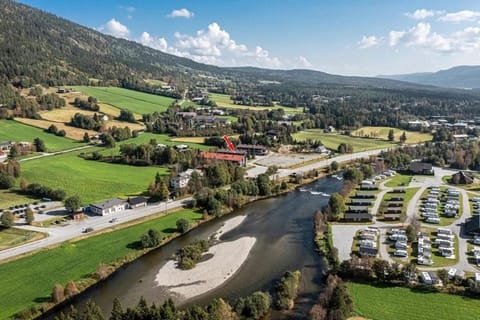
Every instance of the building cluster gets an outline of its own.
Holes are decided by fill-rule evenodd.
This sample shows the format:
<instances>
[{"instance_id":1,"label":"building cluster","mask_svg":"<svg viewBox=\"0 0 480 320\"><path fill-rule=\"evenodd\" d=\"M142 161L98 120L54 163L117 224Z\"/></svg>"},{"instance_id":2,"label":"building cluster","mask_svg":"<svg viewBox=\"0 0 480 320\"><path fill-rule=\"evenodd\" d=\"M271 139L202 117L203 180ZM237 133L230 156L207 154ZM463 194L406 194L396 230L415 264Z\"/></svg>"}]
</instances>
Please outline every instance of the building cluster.
<instances>
[{"instance_id":1,"label":"building cluster","mask_svg":"<svg viewBox=\"0 0 480 320\"><path fill-rule=\"evenodd\" d=\"M140 196L138 197L130 198L126 201L121 199L111 199L98 203L90 204L87 210L95 214L103 216L109 215L123 211L129 209L133 209L147 206L147 198Z\"/></svg>"},{"instance_id":2,"label":"building cluster","mask_svg":"<svg viewBox=\"0 0 480 320\"><path fill-rule=\"evenodd\" d=\"M367 228L360 231L359 236L359 251L358 251L360 256L365 256L376 257L378 254L378 243L379 229L371 227L367 227Z\"/></svg>"},{"instance_id":3,"label":"building cluster","mask_svg":"<svg viewBox=\"0 0 480 320\"><path fill-rule=\"evenodd\" d=\"M433 245L437 246L438 250L441 255L442 256L449 259L454 259L455 257L455 250L454 246L455 236L452 230L445 228L437 228L437 233L436 238Z\"/></svg>"},{"instance_id":4,"label":"building cluster","mask_svg":"<svg viewBox=\"0 0 480 320\"><path fill-rule=\"evenodd\" d=\"M392 245L395 249L394 254L394 256L401 257L407 257L408 255L407 249L408 249L407 237L406 232L404 229L394 228L390 230L389 240L390 240Z\"/></svg>"},{"instance_id":5,"label":"building cluster","mask_svg":"<svg viewBox=\"0 0 480 320\"><path fill-rule=\"evenodd\" d=\"M223 127L231 124L231 122L228 118L224 117L218 117L217 115L221 114L223 115L225 111L215 109L209 113L211 114L204 114L200 115L195 112L177 112L175 116L180 117L187 123L193 127L205 128L210 127Z\"/></svg>"},{"instance_id":6,"label":"building cluster","mask_svg":"<svg viewBox=\"0 0 480 320\"><path fill-rule=\"evenodd\" d=\"M400 220L401 215L404 202L404 198L403 194L405 193L405 188L397 188L389 192L392 196L386 200L386 206L381 209L383 210L381 213L385 221L389 221Z\"/></svg>"},{"instance_id":7,"label":"building cluster","mask_svg":"<svg viewBox=\"0 0 480 320\"><path fill-rule=\"evenodd\" d=\"M20 150L27 150L32 148L32 143L23 141L18 142L12 141L0 141L0 163L4 162L7 159L10 152L13 147L16 146L20 148Z\"/></svg>"},{"instance_id":8,"label":"building cluster","mask_svg":"<svg viewBox=\"0 0 480 320\"><path fill-rule=\"evenodd\" d=\"M432 257L432 246L431 240L429 234L423 232L419 232L417 235L417 263L420 265L431 265L433 264Z\"/></svg>"}]
</instances>

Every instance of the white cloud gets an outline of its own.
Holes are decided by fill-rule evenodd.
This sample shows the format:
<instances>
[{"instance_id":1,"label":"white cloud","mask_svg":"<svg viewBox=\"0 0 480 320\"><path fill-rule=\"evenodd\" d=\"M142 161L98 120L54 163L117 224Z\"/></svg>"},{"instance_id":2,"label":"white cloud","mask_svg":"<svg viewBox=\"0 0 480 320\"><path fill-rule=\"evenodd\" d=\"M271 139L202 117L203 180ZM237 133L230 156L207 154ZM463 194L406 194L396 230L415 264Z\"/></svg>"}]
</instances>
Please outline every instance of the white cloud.
<instances>
[{"instance_id":1,"label":"white cloud","mask_svg":"<svg viewBox=\"0 0 480 320\"><path fill-rule=\"evenodd\" d=\"M98 30L102 32L116 37L123 38L128 38L128 37L130 33L129 29L124 25L114 18L110 19L105 25L98 28Z\"/></svg>"},{"instance_id":2,"label":"white cloud","mask_svg":"<svg viewBox=\"0 0 480 320\"><path fill-rule=\"evenodd\" d=\"M434 52L444 54L448 53L451 54L465 52L471 52L480 48L480 27L468 27L448 35L444 35L433 32L430 24L422 22L407 30L397 31L391 31L389 34L389 43L391 47L402 45L409 47L421 47Z\"/></svg>"},{"instance_id":3,"label":"white cloud","mask_svg":"<svg viewBox=\"0 0 480 320\"><path fill-rule=\"evenodd\" d=\"M297 59L301 67L312 67L312 63L305 57L303 56L299 56Z\"/></svg>"},{"instance_id":4,"label":"white cloud","mask_svg":"<svg viewBox=\"0 0 480 320\"><path fill-rule=\"evenodd\" d=\"M361 40L358 43L359 47L363 49L370 48L378 45L379 43L379 38L378 40L376 36L363 36Z\"/></svg>"},{"instance_id":5,"label":"white cloud","mask_svg":"<svg viewBox=\"0 0 480 320\"><path fill-rule=\"evenodd\" d=\"M438 19L441 21L448 22L455 22L472 21L480 17L480 11L464 10L460 11L451 13L448 13Z\"/></svg>"},{"instance_id":6,"label":"white cloud","mask_svg":"<svg viewBox=\"0 0 480 320\"><path fill-rule=\"evenodd\" d=\"M441 15L445 13L445 11L433 10L421 9L417 9L416 11L404 13L406 14L404 15L412 19L418 20L422 20L435 16Z\"/></svg>"},{"instance_id":7,"label":"white cloud","mask_svg":"<svg viewBox=\"0 0 480 320\"><path fill-rule=\"evenodd\" d=\"M275 68L281 66L282 62L276 57L270 55L269 51L257 46L251 50L244 44L237 43L226 30L222 29L218 23L212 22L206 30L199 30L193 35L184 34L177 32L174 34L175 42L171 44L167 43L166 39L161 37L157 38L152 36L147 32L143 32L141 36L137 41L147 46L172 54L192 59L198 62L219 65L239 66L250 65ZM308 66L311 65L306 58L300 57L297 65Z\"/></svg>"},{"instance_id":8,"label":"white cloud","mask_svg":"<svg viewBox=\"0 0 480 320\"><path fill-rule=\"evenodd\" d=\"M184 18L188 19L193 17L194 15L194 13L185 8L181 8L183 9L177 9L172 11L167 17L172 18Z\"/></svg>"},{"instance_id":9,"label":"white cloud","mask_svg":"<svg viewBox=\"0 0 480 320\"><path fill-rule=\"evenodd\" d=\"M129 6L124 9L129 13L132 13L136 11L136 8L132 6Z\"/></svg>"}]
</instances>

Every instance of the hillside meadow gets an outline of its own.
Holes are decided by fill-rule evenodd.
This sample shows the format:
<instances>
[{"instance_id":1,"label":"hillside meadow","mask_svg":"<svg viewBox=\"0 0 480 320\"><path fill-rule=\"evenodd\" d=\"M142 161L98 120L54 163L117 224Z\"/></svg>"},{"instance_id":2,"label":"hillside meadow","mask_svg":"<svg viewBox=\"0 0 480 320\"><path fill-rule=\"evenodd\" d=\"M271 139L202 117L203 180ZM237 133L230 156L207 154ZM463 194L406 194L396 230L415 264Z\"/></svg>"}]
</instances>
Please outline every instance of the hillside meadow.
<instances>
[{"instance_id":1,"label":"hillside meadow","mask_svg":"<svg viewBox=\"0 0 480 320\"><path fill-rule=\"evenodd\" d=\"M216 104L220 107L230 108L235 109L239 109L262 110L268 110L282 108L287 114L302 113L304 108L295 108L282 106L277 104L273 107L259 106L250 106L234 104L229 95L223 94L209 93L210 99L216 102Z\"/></svg>"},{"instance_id":2,"label":"hillside meadow","mask_svg":"<svg viewBox=\"0 0 480 320\"><path fill-rule=\"evenodd\" d=\"M73 86L74 89L82 92L89 96L95 97L101 102L109 104L121 109L127 109L135 113L142 114L149 114L155 112L164 112L175 100L175 99L167 97L151 94L115 87L100 87L78 86Z\"/></svg>"},{"instance_id":3,"label":"hillside meadow","mask_svg":"<svg viewBox=\"0 0 480 320\"><path fill-rule=\"evenodd\" d=\"M18 142L22 141L31 142L37 137L43 140L48 151L59 151L83 146L84 144L80 143L77 141L64 137L60 137L47 133L43 130L14 120L0 120L0 141L13 141Z\"/></svg>"},{"instance_id":4,"label":"hillside meadow","mask_svg":"<svg viewBox=\"0 0 480 320\"><path fill-rule=\"evenodd\" d=\"M465 320L477 320L480 313L480 304L478 300L456 295L415 291L408 288L400 287L383 287L366 284L352 283L347 283L354 305L354 311L356 315L375 320L409 320L413 319L420 320L460 319Z\"/></svg>"},{"instance_id":5,"label":"hillside meadow","mask_svg":"<svg viewBox=\"0 0 480 320\"><path fill-rule=\"evenodd\" d=\"M146 191L148 186L154 179L156 173L159 172L164 175L168 173L168 169L163 167L140 167L85 160L77 155L82 151L78 151L65 154L58 155L26 161L22 164L22 177L28 181L42 184L54 188L64 189L68 195L79 195L84 204L114 197L123 197L140 194ZM89 153L96 150L88 149ZM103 150L98 147L97 151Z\"/></svg>"},{"instance_id":6,"label":"hillside meadow","mask_svg":"<svg viewBox=\"0 0 480 320\"><path fill-rule=\"evenodd\" d=\"M64 285L69 281L78 281L96 271L97 267L102 263L108 264L120 261L128 254L139 254L138 250L132 248L132 244L139 240L142 235L149 229L153 229L159 231L162 237L170 235L175 232L177 219L184 218L194 222L201 219L202 215L189 209L183 209L152 220L111 232L98 235L74 242L67 242L58 247L51 249L45 249L32 255L16 260L0 264L0 274L9 276L0 276L0 319L6 319L21 310L50 300L50 296L53 286L57 283Z\"/></svg>"},{"instance_id":7,"label":"hillside meadow","mask_svg":"<svg viewBox=\"0 0 480 320\"><path fill-rule=\"evenodd\" d=\"M433 137L431 133L424 133L416 131L409 131L396 128L390 127L376 127L367 126L358 129L352 132L352 136L377 138L384 140L388 140L388 134L390 130L394 130L394 141L399 142L399 139L403 132L405 132L407 138L406 143L409 144L414 144L429 141L431 141Z\"/></svg>"},{"instance_id":8,"label":"hillside meadow","mask_svg":"<svg viewBox=\"0 0 480 320\"><path fill-rule=\"evenodd\" d=\"M320 140L326 148L333 150L337 150L339 145L343 143L349 144L353 146L354 152L359 152L363 151L390 147L395 145L390 142L376 139L359 138L345 135L341 135L336 133L326 133L321 129L308 129L308 130L297 132L292 135L295 140L299 141L303 141L308 139L315 140Z\"/></svg>"}]
</instances>

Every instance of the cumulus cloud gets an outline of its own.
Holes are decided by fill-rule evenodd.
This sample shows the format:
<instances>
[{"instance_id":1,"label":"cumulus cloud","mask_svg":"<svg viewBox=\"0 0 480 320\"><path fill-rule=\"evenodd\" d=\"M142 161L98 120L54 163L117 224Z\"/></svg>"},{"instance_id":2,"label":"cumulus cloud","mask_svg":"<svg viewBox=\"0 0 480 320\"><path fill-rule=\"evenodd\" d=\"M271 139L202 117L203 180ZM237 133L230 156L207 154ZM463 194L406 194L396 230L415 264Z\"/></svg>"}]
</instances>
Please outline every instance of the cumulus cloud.
<instances>
[{"instance_id":1,"label":"cumulus cloud","mask_svg":"<svg viewBox=\"0 0 480 320\"><path fill-rule=\"evenodd\" d=\"M305 57L303 56L299 56L297 59L301 67L312 67L312 63Z\"/></svg>"},{"instance_id":2,"label":"cumulus cloud","mask_svg":"<svg viewBox=\"0 0 480 320\"><path fill-rule=\"evenodd\" d=\"M114 18L110 20L104 25L98 28L98 30L102 32L116 37L123 38L128 38L128 37L130 33L129 29L124 25Z\"/></svg>"},{"instance_id":3,"label":"cumulus cloud","mask_svg":"<svg viewBox=\"0 0 480 320\"><path fill-rule=\"evenodd\" d=\"M444 15L439 18L440 21L449 22L457 22L471 21L475 20L480 17L480 11L464 10L456 12L448 13Z\"/></svg>"},{"instance_id":4,"label":"cumulus cloud","mask_svg":"<svg viewBox=\"0 0 480 320\"><path fill-rule=\"evenodd\" d=\"M379 43L379 39L375 36L363 36L361 40L358 43L359 47L363 49L370 48L378 45Z\"/></svg>"},{"instance_id":5,"label":"cumulus cloud","mask_svg":"<svg viewBox=\"0 0 480 320\"><path fill-rule=\"evenodd\" d=\"M278 67L282 65L281 61L276 57L270 55L269 51L259 46L251 50L244 44L238 43L231 38L230 34L217 23L213 22L208 26L206 30L201 29L192 35L175 32L174 37L175 41L171 44L167 43L165 38L151 36L148 32L143 32L141 36L137 41L145 45L165 52L192 59L198 62L219 65L232 65L236 66L245 65L251 65L267 67ZM303 65L307 66L309 63L307 59L303 57Z\"/></svg>"},{"instance_id":6,"label":"cumulus cloud","mask_svg":"<svg viewBox=\"0 0 480 320\"><path fill-rule=\"evenodd\" d=\"M480 49L480 27L468 27L448 35L442 35L432 31L431 24L422 22L409 29L398 31L391 31L389 34L389 43L391 47L403 45L410 47L421 47L437 53L450 53L471 52L471 51Z\"/></svg>"},{"instance_id":7,"label":"cumulus cloud","mask_svg":"<svg viewBox=\"0 0 480 320\"><path fill-rule=\"evenodd\" d=\"M172 18L184 18L188 19L193 17L194 15L194 13L185 8L181 8L183 9L179 9L173 10L169 15L168 13L167 17Z\"/></svg>"},{"instance_id":8,"label":"cumulus cloud","mask_svg":"<svg viewBox=\"0 0 480 320\"><path fill-rule=\"evenodd\" d=\"M445 12L443 11L438 11L423 9L417 9L416 11L410 12L405 13L406 16L412 19L419 20L427 19L436 15L442 14Z\"/></svg>"}]
</instances>

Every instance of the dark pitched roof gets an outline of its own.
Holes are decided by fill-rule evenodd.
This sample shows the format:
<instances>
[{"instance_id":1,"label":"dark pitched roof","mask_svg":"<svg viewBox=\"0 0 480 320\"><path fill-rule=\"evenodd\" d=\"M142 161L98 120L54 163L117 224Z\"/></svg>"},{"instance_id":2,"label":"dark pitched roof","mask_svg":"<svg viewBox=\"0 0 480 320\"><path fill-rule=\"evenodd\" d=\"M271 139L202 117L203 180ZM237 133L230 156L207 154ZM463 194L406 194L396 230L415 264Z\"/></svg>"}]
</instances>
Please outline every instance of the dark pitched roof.
<instances>
[{"instance_id":1,"label":"dark pitched roof","mask_svg":"<svg viewBox=\"0 0 480 320\"><path fill-rule=\"evenodd\" d=\"M378 249L376 248L364 247L360 247L359 252L360 255L376 256L378 253Z\"/></svg>"},{"instance_id":2,"label":"dark pitched roof","mask_svg":"<svg viewBox=\"0 0 480 320\"><path fill-rule=\"evenodd\" d=\"M410 170L414 171L415 172L419 172L427 170L432 170L432 164L430 163L426 163L417 161L410 163Z\"/></svg>"},{"instance_id":3,"label":"dark pitched roof","mask_svg":"<svg viewBox=\"0 0 480 320\"><path fill-rule=\"evenodd\" d=\"M249 149L262 150L266 150L266 147L262 145L243 144L239 144L237 147L237 149Z\"/></svg>"},{"instance_id":4,"label":"dark pitched roof","mask_svg":"<svg viewBox=\"0 0 480 320\"><path fill-rule=\"evenodd\" d=\"M138 196L140 197L130 198L128 199L128 203L131 205L136 205L140 204L145 203L147 202L147 198L146 198L142 196Z\"/></svg>"},{"instance_id":5,"label":"dark pitched roof","mask_svg":"<svg viewBox=\"0 0 480 320\"><path fill-rule=\"evenodd\" d=\"M106 209L111 208L115 206L124 204L127 203L123 200L119 199L111 199L106 201L94 204L91 204L91 206L96 207L100 209Z\"/></svg>"},{"instance_id":6,"label":"dark pitched roof","mask_svg":"<svg viewBox=\"0 0 480 320\"><path fill-rule=\"evenodd\" d=\"M467 234L476 233L480 232L480 215L475 215L470 218L467 219L464 224L464 232Z\"/></svg>"}]
</instances>

